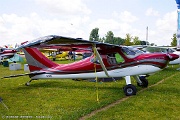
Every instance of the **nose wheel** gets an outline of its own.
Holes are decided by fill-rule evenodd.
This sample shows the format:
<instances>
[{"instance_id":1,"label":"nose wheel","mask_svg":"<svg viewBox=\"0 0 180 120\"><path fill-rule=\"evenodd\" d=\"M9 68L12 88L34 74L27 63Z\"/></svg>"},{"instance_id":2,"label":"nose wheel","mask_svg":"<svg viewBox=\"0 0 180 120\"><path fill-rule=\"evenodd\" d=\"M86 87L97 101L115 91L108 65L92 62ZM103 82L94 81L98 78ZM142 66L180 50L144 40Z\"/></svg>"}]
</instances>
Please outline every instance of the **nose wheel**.
<instances>
[{"instance_id":1,"label":"nose wheel","mask_svg":"<svg viewBox=\"0 0 180 120\"><path fill-rule=\"evenodd\" d=\"M126 85L123 89L125 95L128 96L136 95L137 91L136 87L135 86L131 84L131 80L130 76L125 76Z\"/></svg>"}]
</instances>

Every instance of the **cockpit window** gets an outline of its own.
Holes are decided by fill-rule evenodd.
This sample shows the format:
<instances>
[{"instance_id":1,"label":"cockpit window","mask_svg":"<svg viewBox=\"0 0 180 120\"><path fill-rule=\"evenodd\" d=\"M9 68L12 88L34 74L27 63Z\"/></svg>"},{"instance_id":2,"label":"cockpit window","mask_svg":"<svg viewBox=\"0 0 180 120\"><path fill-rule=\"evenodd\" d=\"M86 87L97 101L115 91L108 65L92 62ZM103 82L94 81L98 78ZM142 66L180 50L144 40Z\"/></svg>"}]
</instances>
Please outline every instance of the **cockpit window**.
<instances>
[{"instance_id":1,"label":"cockpit window","mask_svg":"<svg viewBox=\"0 0 180 120\"><path fill-rule=\"evenodd\" d=\"M136 54L135 51L134 51L131 49L127 47L123 47L122 49L125 54L126 52L126 55L135 55Z\"/></svg>"},{"instance_id":2,"label":"cockpit window","mask_svg":"<svg viewBox=\"0 0 180 120\"><path fill-rule=\"evenodd\" d=\"M108 63L111 64L118 64L124 62L124 60L120 54L118 53L112 53L107 55Z\"/></svg>"},{"instance_id":3,"label":"cockpit window","mask_svg":"<svg viewBox=\"0 0 180 120\"><path fill-rule=\"evenodd\" d=\"M125 55L130 58L133 58L139 55L144 53L144 52L136 48L130 47L122 47L122 50Z\"/></svg>"},{"instance_id":4,"label":"cockpit window","mask_svg":"<svg viewBox=\"0 0 180 120\"><path fill-rule=\"evenodd\" d=\"M176 50L169 48L167 49L167 53L172 53L176 51Z\"/></svg>"},{"instance_id":5,"label":"cockpit window","mask_svg":"<svg viewBox=\"0 0 180 120\"><path fill-rule=\"evenodd\" d=\"M118 64L124 62L124 60L120 54L119 53L115 53L115 57Z\"/></svg>"}]
</instances>

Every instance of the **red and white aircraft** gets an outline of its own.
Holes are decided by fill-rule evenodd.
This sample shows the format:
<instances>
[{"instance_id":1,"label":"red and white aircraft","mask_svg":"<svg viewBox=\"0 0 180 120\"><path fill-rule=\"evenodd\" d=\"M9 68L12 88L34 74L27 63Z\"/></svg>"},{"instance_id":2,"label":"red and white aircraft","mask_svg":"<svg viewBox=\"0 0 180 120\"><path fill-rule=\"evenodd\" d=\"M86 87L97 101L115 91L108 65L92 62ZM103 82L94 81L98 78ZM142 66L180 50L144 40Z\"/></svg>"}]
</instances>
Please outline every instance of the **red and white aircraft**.
<instances>
[{"instance_id":1,"label":"red and white aircraft","mask_svg":"<svg viewBox=\"0 0 180 120\"><path fill-rule=\"evenodd\" d=\"M50 35L25 44L19 47L23 49L28 65L29 65L30 73L17 75L8 76L3 78L22 76L27 75L32 79L25 85L29 85L32 80L45 79L62 79L60 78L67 79L80 79L78 78L87 79L95 79L96 77L101 78L111 78L124 77L127 85L123 88L125 95L130 96L135 95L137 91L135 86L131 84L131 80L130 76L133 76L137 81L138 86L146 87L148 86L148 82L145 77L139 77L139 75L148 75L161 70L166 67L169 62L170 61L178 58L179 56L172 54L165 54L161 53L155 54L143 54L133 50L127 47L102 43L91 41L60 36ZM75 51L81 49L83 49L92 51L92 56L86 58L76 62L67 64L59 64L55 63L44 56L38 49L40 47L47 47L51 48L53 46L59 47L59 49L67 51L68 50Z\"/></svg>"},{"instance_id":2,"label":"red and white aircraft","mask_svg":"<svg viewBox=\"0 0 180 120\"><path fill-rule=\"evenodd\" d=\"M180 55L180 51L178 51L174 49L176 47L172 48L174 47L167 47L163 46L165 47L157 46L147 46L145 47L141 50L151 53L168 53L166 54L170 53L177 54L179 57ZM177 59L173 60L168 63L171 65L180 64L180 57Z\"/></svg>"},{"instance_id":3,"label":"red and white aircraft","mask_svg":"<svg viewBox=\"0 0 180 120\"><path fill-rule=\"evenodd\" d=\"M7 48L0 48L0 61L3 61L1 60L12 58L17 51L13 49Z\"/></svg>"}]
</instances>

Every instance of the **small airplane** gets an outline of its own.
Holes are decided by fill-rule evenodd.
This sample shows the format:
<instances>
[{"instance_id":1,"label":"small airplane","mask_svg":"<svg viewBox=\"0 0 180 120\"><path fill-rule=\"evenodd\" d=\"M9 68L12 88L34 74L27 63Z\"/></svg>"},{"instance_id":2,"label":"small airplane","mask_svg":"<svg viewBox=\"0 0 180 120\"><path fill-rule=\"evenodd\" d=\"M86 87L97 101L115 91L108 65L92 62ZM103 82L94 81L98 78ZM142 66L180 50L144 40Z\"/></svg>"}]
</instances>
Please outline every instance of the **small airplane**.
<instances>
[{"instance_id":1,"label":"small airplane","mask_svg":"<svg viewBox=\"0 0 180 120\"><path fill-rule=\"evenodd\" d=\"M15 49L5 48L0 48L0 61L3 61L4 59L8 59L13 57L17 51Z\"/></svg>"},{"instance_id":2,"label":"small airplane","mask_svg":"<svg viewBox=\"0 0 180 120\"><path fill-rule=\"evenodd\" d=\"M66 51L61 51L55 48L47 48L49 49L43 48L45 49L40 49L40 50L44 55L50 59L52 59L54 61L57 59L62 60L66 60L68 55L68 52Z\"/></svg>"},{"instance_id":3,"label":"small airplane","mask_svg":"<svg viewBox=\"0 0 180 120\"><path fill-rule=\"evenodd\" d=\"M96 77L101 78L110 78L115 79L121 77L125 77L126 84L123 89L125 95L127 96L136 95L137 91L136 87L131 84L131 76L134 77L137 82L137 85L143 87L148 87L148 81L145 76L139 76L142 75L149 75L156 72L161 70L166 67L169 62L175 59L179 58L179 56L171 53L167 54L162 53L154 54L143 54L128 47L124 46L115 45L80 39L54 35L50 35L35 40L31 42L26 43L19 47L19 49L23 49L30 71L30 73L16 75L6 76L2 78L18 77L21 76L29 75L30 79L26 84L28 87L33 80L44 79L95 79ZM92 51L93 54L89 57L72 63L66 64L57 64L50 60L41 53L37 48L50 47L55 46L62 50L67 51L67 50L72 51L85 50Z\"/></svg>"},{"instance_id":4,"label":"small airplane","mask_svg":"<svg viewBox=\"0 0 180 120\"><path fill-rule=\"evenodd\" d=\"M178 51L173 47L166 47L162 46L164 47L156 46L147 46L142 49L142 50L147 52L154 53L168 53L166 54L170 53L177 54L179 57L180 55L180 51ZM180 64L180 57L177 59L173 60L168 63L171 65Z\"/></svg>"}]
</instances>

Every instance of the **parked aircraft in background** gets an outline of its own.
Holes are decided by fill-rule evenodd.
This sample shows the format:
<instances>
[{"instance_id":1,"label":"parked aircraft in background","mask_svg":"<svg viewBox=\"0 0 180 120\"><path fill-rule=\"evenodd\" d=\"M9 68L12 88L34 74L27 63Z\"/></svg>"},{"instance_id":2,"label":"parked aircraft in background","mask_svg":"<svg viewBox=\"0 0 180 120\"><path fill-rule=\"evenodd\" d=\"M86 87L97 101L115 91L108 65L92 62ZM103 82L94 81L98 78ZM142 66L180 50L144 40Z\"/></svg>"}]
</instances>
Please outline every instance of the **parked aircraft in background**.
<instances>
[{"instance_id":1,"label":"parked aircraft in background","mask_svg":"<svg viewBox=\"0 0 180 120\"><path fill-rule=\"evenodd\" d=\"M6 76L2 78L17 77L27 75L29 75L30 79L25 85L30 85L30 82L34 80L45 79L86 79L105 78L111 78L115 79L121 77L125 77L126 84L123 89L124 93L128 96L135 95L137 92L136 88L131 82L131 76L135 78L137 82L138 86L145 87L149 86L146 77L139 77L139 75L148 75L161 70L166 67L169 62L180 57L175 54L167 53L169 54L160 53L152 54L143 54L136 51L128 47L124 46L113 45L109 44L86 40L67 37L53 35L45 36L34 41L26 43L19 47L19 49L23 49L30 71L30 73L16 75ZM53 47L51 46L55 46L64 51L69 51L87 50L91 51L93 53L91 56L76 62L71 63L67 64L59 64L55 63L44 56L37 48L49 47Z\"/></svg>"},{"instance_id":2,"label":"parked aircraft in background","mask_svg":"<svg viewBox=\"0 0 180 120\"><path fill-rule=\"evenodd\" d=\"M61 60L66 60L68 56L68 51L61 51L57 49L53 48L47 48L49 49L44 48L46 49L40 49L40 50L45 56L54 61L58 59Z\"/></svg>"},{"instance_id":3,"label":"parked aircraft in background","mask_svg":"<svg viewBox=\"0 0 180 120\"><path fill-rule=\"evenodd\" d=\"M17 51L15 49L7 48L0 48L0 61L3 61L4 59L8 59L13 57Z\"/></svg>"},{"instance_id":4,"label":"parked aircraft in background","mask_svg":"<svg viewBox=\"0 0 180 120\"><path fill-rule=\"evenodd\" d=\"M165 53L169 54L170 53L177 54L179 57L180 55L180 51L178 51L172 47L166 47L152 46L148 46L144 48L141 50L151 53ZM180 57L179 58L169 62L169 64L173 65L176 64L180 64Z\"/></svg>"}]
</instances>

